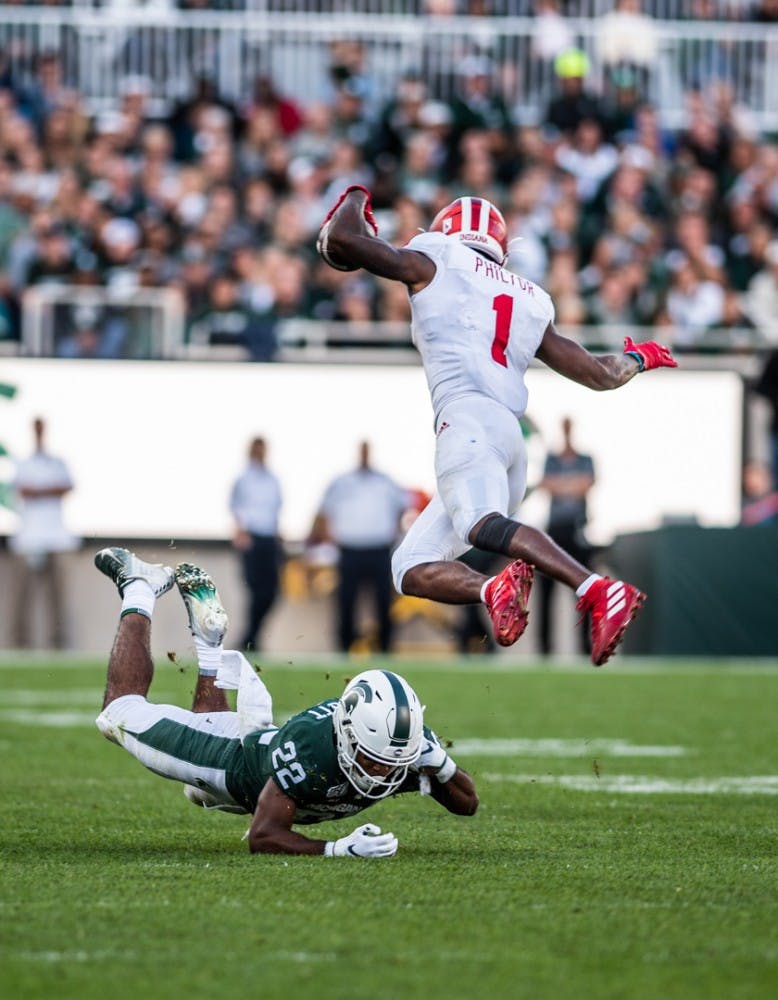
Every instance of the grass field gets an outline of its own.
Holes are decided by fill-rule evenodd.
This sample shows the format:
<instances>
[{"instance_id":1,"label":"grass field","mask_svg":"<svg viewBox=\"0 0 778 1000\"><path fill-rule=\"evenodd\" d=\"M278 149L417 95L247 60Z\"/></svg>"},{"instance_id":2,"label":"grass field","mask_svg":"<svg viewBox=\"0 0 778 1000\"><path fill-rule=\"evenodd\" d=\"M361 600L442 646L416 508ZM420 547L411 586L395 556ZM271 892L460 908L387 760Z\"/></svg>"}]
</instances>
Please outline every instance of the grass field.
<instances>
[{"instance_id":1,"label":"grass field","mask_svg":"<svg viewBox=\"0 0 778 1000\"><path fill-rule=\"evenodd\" d=\"M98 663L37 660L0 663L2 810L0 861L0 993L3 997L134 998L222 997L429 998L764 998L778 996L778 885L776 855L778 772L778 665L616 661L599 672L586 665L506 670L504 659L428 665L397 661L428 707L427 722L454 744L451 752L477 783L482 805L474 818L451 817L430 800L411 796L379 804L364 816L399 836L400 852L390 860L251 857L241 841L246 818L205 812L186 803L180 788L143 770L130 756L103 740L93 725L105 673ZM263 674L275 698L277 720L341 690L343 678L360 667L336 661L305 665L267 664ZM193 666L159 663L152 698L186 704L193 688ZM333 838L358 824L353 820L318 828Z\"/></svg>"}]
</instances>

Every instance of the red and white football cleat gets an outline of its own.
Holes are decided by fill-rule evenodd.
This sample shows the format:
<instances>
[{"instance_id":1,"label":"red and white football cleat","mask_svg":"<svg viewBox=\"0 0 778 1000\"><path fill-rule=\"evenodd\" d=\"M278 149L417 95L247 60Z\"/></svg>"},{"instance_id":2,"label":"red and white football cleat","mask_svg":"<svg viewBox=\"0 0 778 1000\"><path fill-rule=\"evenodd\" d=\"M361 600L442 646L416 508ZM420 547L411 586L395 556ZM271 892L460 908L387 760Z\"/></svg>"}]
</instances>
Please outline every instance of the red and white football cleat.
<instances>
[{"instance_id":1,"label":"red and white football cleat","mask_svg":"<svg viewBox=\"0 0 778 1000\"><path fill-rule=\"evenodd\" d=\"M534 575L534 567L518 559L509 565L488 582L484 596L487 609L493 624L493 631L496 642L503 646L510 646L518 640L526 628L528 620L528 601Z\"/></svg>"},{"instance_id":2,"label":"red and white football cleat","mask_svg":"<svg viewBox=\"0 0 778 1000\"><path fill-rule=\"evenodd\" d=\"M591 660L597 666L604 664L616 650L621 641L630 622L637 614L645 600L646 595L633 586L625 582L604 577L593 583L577 604L577 609L582 615L582 620L588 612L591 617Z\"/></svg>"}]
</instances>

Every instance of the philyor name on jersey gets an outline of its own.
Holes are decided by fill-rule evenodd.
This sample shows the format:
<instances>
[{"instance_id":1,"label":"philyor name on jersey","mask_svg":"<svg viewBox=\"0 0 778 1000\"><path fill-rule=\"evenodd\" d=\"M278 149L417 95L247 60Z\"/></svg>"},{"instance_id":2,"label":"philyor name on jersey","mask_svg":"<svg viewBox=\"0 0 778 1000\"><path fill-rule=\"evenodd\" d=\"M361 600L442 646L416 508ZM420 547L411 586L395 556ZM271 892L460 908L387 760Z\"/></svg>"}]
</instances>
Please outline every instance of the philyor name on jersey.
<instances>
[{"instance_id":1,"label":"philyor name on jersey","mask_svg":"<svg viewBox=\"0 0 778 1000\"><path fill-rule=\"evenodd\" d=\"M534 295L534 284L512 272L505 270L496 263L486 259L479 254L475 254L474 270L483 276L502 283L516 287L530 295ZM470 239L472 234L467 234Z\"/></svg>"}]
</instances>

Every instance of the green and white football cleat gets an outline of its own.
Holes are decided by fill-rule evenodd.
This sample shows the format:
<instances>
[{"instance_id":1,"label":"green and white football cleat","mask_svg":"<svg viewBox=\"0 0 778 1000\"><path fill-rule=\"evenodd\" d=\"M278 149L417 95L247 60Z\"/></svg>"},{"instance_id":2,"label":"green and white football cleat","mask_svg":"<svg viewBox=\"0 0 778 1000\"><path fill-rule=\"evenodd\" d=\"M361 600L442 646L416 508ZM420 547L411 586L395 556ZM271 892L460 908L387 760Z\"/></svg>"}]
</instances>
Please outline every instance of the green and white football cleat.
<instances>
[{"instance_id":1,"label":"green and white football cleat","mask_svg":"<svg viewBox=\"0 0 778 1000\"><path fill-rule=\"evenodd\" d=\"M192 635L199 638L209 645L215 647L222 644L229 620L226 612L221 603L218 592L212 579L206 571L192 564L182 563L175 568L175 580L187 611Z\"/></svg>"},{"instance_id":2,"label":"green and white football cleat","mask_svg":"<svg viewBox=\"0 0 778 1000\"><path fill-rule=\"evenodd\" d=\"M174 586L175 578L172 567L161 564L146 563L127 549L119 547L109 547L99 551L94 558L95 566L115 583L121 596L131 580L145 580L150 586L156 597L163 595Z\"/></svg>"}]
</instances>

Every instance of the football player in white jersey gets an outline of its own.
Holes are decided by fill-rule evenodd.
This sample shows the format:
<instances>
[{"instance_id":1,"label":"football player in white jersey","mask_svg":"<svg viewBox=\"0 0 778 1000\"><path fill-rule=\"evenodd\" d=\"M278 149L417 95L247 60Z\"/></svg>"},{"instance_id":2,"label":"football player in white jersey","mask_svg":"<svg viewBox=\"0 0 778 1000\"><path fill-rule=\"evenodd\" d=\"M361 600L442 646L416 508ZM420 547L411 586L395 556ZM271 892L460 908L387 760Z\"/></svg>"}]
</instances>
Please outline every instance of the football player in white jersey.
<instances>
[{"instance_id":1,"label":"football player in white jersey","mask_svg":"<svg viewBox=\"0 0 778 1000\"><path fill-rule=\"evenodd\" d=\"M526 489L527 458L519 423L528 402L524 374L534 356L559 373L593 390L617 389L641 371L677 365L668 350L655 342L637 343L626 337L623 354L595 356L554 329L554 305L545 290L503 267L507 254L507 227L499 210L485 198L459 197L436 216L429 229L399 249L379 238L367 189L353 185L345 190L323 223L316 246L325 261L338 270L360 269L405 283L411 300L413 340L421 356L433 405L437 441L435 461L437 494L415 522L393 557L393 576L398 592L453 604L484 602L491 617L497 642L508 647L522 635L528 619L527 604L535 568L575 589L582 616L590 615L592 660L598 667L611 657L646 596L635 586L593 573L541 532L514 519ZM472 546L514 559L499 575L488 578L455 560Z\"/></svg>"}]
</instances>

